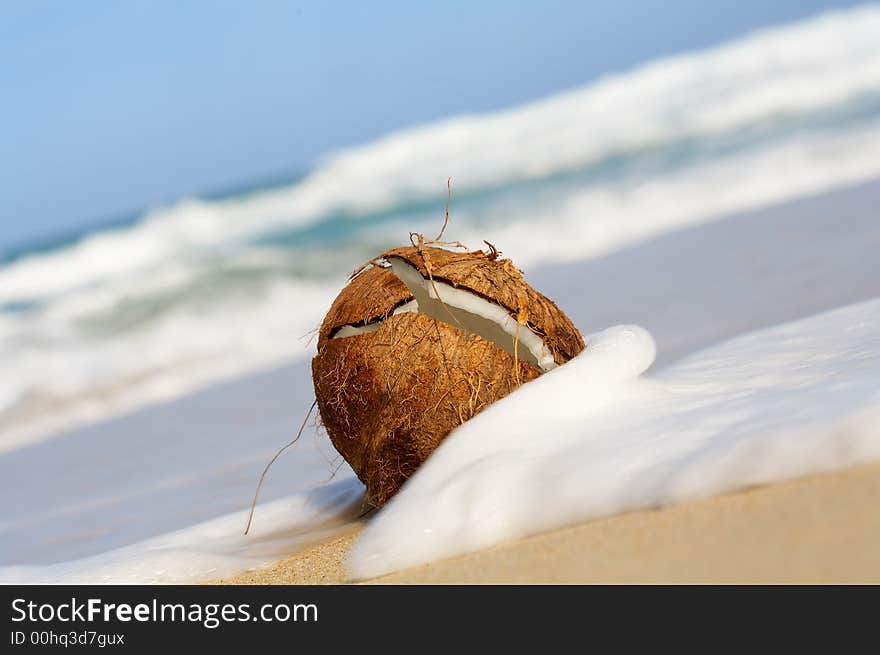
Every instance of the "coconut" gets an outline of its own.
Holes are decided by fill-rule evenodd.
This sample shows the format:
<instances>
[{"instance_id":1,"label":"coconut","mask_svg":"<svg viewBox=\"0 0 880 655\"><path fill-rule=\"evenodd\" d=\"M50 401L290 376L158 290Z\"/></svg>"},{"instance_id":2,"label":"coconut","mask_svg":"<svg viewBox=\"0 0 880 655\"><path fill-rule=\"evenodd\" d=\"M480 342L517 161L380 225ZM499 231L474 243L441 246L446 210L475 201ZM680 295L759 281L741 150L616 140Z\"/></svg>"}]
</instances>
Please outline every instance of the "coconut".
<instances>
[{"instance_id":1,"label":"coconut","mask_svg":"<svg viewBox=\"0 0 880 655\"><path fill-rule=\"evenodd\" d=\"M391 249L357 271L336 299L320 327L317 353L311 365L318 409L330 439L367 488L367 499L378 507L385 503L430 455L450 431L514 389L574 357L585 348L583 338L565 314L554 303L531 287L509 260L499 258L496 250L459 252L421 245Z\"/></svg>"}]
</instances>

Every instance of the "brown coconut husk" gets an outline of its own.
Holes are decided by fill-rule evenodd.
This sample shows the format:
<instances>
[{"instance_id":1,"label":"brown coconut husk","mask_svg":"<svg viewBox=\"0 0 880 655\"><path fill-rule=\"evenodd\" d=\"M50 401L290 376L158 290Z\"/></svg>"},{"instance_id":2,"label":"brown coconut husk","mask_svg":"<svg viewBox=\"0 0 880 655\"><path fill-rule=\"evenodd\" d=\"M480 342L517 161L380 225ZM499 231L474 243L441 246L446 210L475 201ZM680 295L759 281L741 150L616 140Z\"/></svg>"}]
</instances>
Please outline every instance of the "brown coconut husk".
<instances>
[{"instance_id":1,"label":"brown coconut husk","mask_svg":"<svg viewBox=\"0 0 880 655\"><path fill-rule=\"evenodd\" d=\"M541 371L526 362L518 361L492 343L475 335L417 313L406 313L387 318L377 332L326 341L313 361L312 368L318 406L326 429L334 445L366 485L368 498L376 506L384 504L436 448L449 432L490 404L508 394L522 382L537 378Z\"/></svg>"},{"instance_id":2,"label":"brown coconut husk","mask_svg":"<svg viewBox=\"0 0 880 655\"><path fill-rule=\"evenodd\" d=\"M543 371L518 357L515 342L513 353L465 329L450 311L448 322L417 313L392 313L414 299L405 284L383 263L398 257L417 269L424 278L461 288L505 309L521 325L539 335L558 366L585 349L583 338L568 318L553 302L529 286L509 260L502 260L493 245L488 252L455 252L425 245L421 236L416 246L392 249L358 269L333 304L319 331L318 352L312 363L316 399L322 420L332 443L366 485L368 500L381 507L428 457L450 431L519 386L539 376ZM375 331L333 338L343 326L375 326Z\"/></svg>"},{"instance_id":3,"label":"brown coconut husk","mask_svg":"<svg viewBox=\"0 0 880 655\"><path fill-rule=\"evenodd\" d=\"M345 325L359 326L382 320L395 309L411 300L412 296L404 283L399 280L390 269L381 267L370 262L353 273L348 285L336 299L325 317L320 329L318 346L319 350L324 342L331 338L336 330Z\"/></svg>"},{"instance_id":4,"label":"brown coconut husk","mask_svg":"<svg viewBox=\"0 0 880 655\"><path fill-rule=\"evenodd\" d=\"M454 286L466 290L503 307L523 325L528 327L542 338L557 364L563 364L583 350L585 346L583 339L576 327L554 302L530 286L525 280L521 271L508 259L500 259L496 249L490 245L490 251L457 252L435 247L418 245L392 249L379 256L384 259L399 258L417 268L422 277Z\"/></svg>"}]
</instances>

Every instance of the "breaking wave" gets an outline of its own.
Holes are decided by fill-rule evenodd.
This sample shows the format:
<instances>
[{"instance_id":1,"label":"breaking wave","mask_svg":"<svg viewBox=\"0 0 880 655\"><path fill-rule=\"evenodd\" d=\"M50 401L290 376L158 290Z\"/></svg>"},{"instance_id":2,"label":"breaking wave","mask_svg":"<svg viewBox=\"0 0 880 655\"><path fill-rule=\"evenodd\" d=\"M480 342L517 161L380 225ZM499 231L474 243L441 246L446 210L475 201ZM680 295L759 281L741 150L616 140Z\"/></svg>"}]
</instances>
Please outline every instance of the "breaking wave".
<instances>
[{"instance_id":1,"label":"breaking wave","mask_svg":"<svg viewBox=\"0 0 880 655\"><path fill-rule=\"evenodd\" d=\"M391 134L376 142L330 155L290 184L219 199L190 199L148 212L131 223L87 232L56 248L8 253L0 262L0 331L5 364L0 371L0 449L147 402L174 397L206 383L296 359L307 353L307 339L350 269L388 245L404 241L411 230L435 232L442 216L447 176L454 177L452 236L476 245L486 237L521 264L599 256L667 232L716 219L727 214L867 180L880 172L880 7L866 6L759 32L709 50L667 58L537 102L490 114L462 116Z\"/></svg>"}]
</instances>

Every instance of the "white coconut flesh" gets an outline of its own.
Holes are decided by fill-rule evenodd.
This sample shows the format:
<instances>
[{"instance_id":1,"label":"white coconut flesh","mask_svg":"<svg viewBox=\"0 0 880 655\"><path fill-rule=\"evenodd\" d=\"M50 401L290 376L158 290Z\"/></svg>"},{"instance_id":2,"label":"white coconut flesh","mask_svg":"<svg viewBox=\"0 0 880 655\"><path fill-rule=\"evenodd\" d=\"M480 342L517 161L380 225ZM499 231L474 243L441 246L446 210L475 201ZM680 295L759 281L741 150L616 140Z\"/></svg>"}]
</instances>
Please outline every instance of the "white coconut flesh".
<instances>
[{"instance_id":1,"label":"white coconut flesh","mask_svg":"<svg viewBox=\"0 0 880 655\"><path fill-rule=\"evenodd\" d=\"M345 325L336 330L333 334L332 338L341 338L374 332L379 329L383 321L387 315L364 324L356 325ZM418 307L415 300L411 300L406 303L396 308L391 312L391 316L403 313L418 313Z\"/></svg>"},{"instance_id":2,"label":"white coconut flesh","mask_svg":"<svg viewBox=\"0 0 880 655\"><path fill-rule=\"evenodd\" d=\"M510 354L535 366L543 372L556 367L552 354L544 343L542 338L526 326L521 324L502 307L466 290L458 288L439 280L425 279L415 267L399 257L389 257L388 261L394 274L407 286L414 299L394 310L391 315L408 312L416 312L458 328L492 342ZM383 319L379 319L363 325L346 325L336 331L332 338L341 338L378 331Z\"/></svg>"}]
</instances>

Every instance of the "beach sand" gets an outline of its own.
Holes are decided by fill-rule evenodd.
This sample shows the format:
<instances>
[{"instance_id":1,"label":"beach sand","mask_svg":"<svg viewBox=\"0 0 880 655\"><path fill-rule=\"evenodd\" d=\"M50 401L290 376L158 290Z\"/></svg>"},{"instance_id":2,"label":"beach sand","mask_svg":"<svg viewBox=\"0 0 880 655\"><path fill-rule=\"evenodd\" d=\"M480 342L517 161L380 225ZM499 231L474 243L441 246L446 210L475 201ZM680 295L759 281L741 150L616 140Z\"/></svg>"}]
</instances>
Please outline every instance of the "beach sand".
<instances>
[{"instance_id":1,"label":"beach sand","mask_svg":"<svg viewBox=\"0 0 880 655\"><path fill-rule=\"evenodd\" d=\"M90 558L197 526L247 508L266 461L293 436L314 398L309 358L301 359L270 370L244 375L183 396L85 425L68 425L64 432L15 445L4 432L0 465L5 495L3 522L8 526L0 553L0 565L50 565ZM658 345L658 358L651 375L694 353L752 330L791 321L880 296L875 253L880 246L880 224L875 217L880 180L741 213L637 243L626 249L586 260L528 267L528 280L555 300L587 333L625 322L648 328ZM301 442L276 462L259 497L264 504L324 486L340 462L323 433L309 426ZM343 579L341 568L326 553L310 558L310 564L289 564L289 573L274 568L249 577L255 580L335 582ZM601 579L599 573L622 577L623 571L590 563L593 556L583 547L578 572L565 580ZM657 513L637 514L584 526L590 536L636 520L656 521L670 510ZM458 560L427 568L432 576L448 570L450 579L485 579L479 571L453 578L462 565ZM528 540L491 551L496 561L529 551ZM538 564L522 564L523 574L541 580ZM555 536L536 538L536 543L558 543ZM344 465L337 478L352 474ZM513 573L492 579L514 580Z\"/></svg>"},{"instance_id":2,"label":"beach sand","mask_svg":"<svg viewBox=\"0 0 880 655\"><path fill-rule=\"evenodd\" d=\"M387 584L602 583L880 583L880 463L848 470L790 481L690 503L615 516L493 547L479 552L406 570L369 581ZM333 584L345 582L344 557L358 534L351 533L309 549L265 569L218 581L227 584Z\"/></svg>"}]
</instances>

